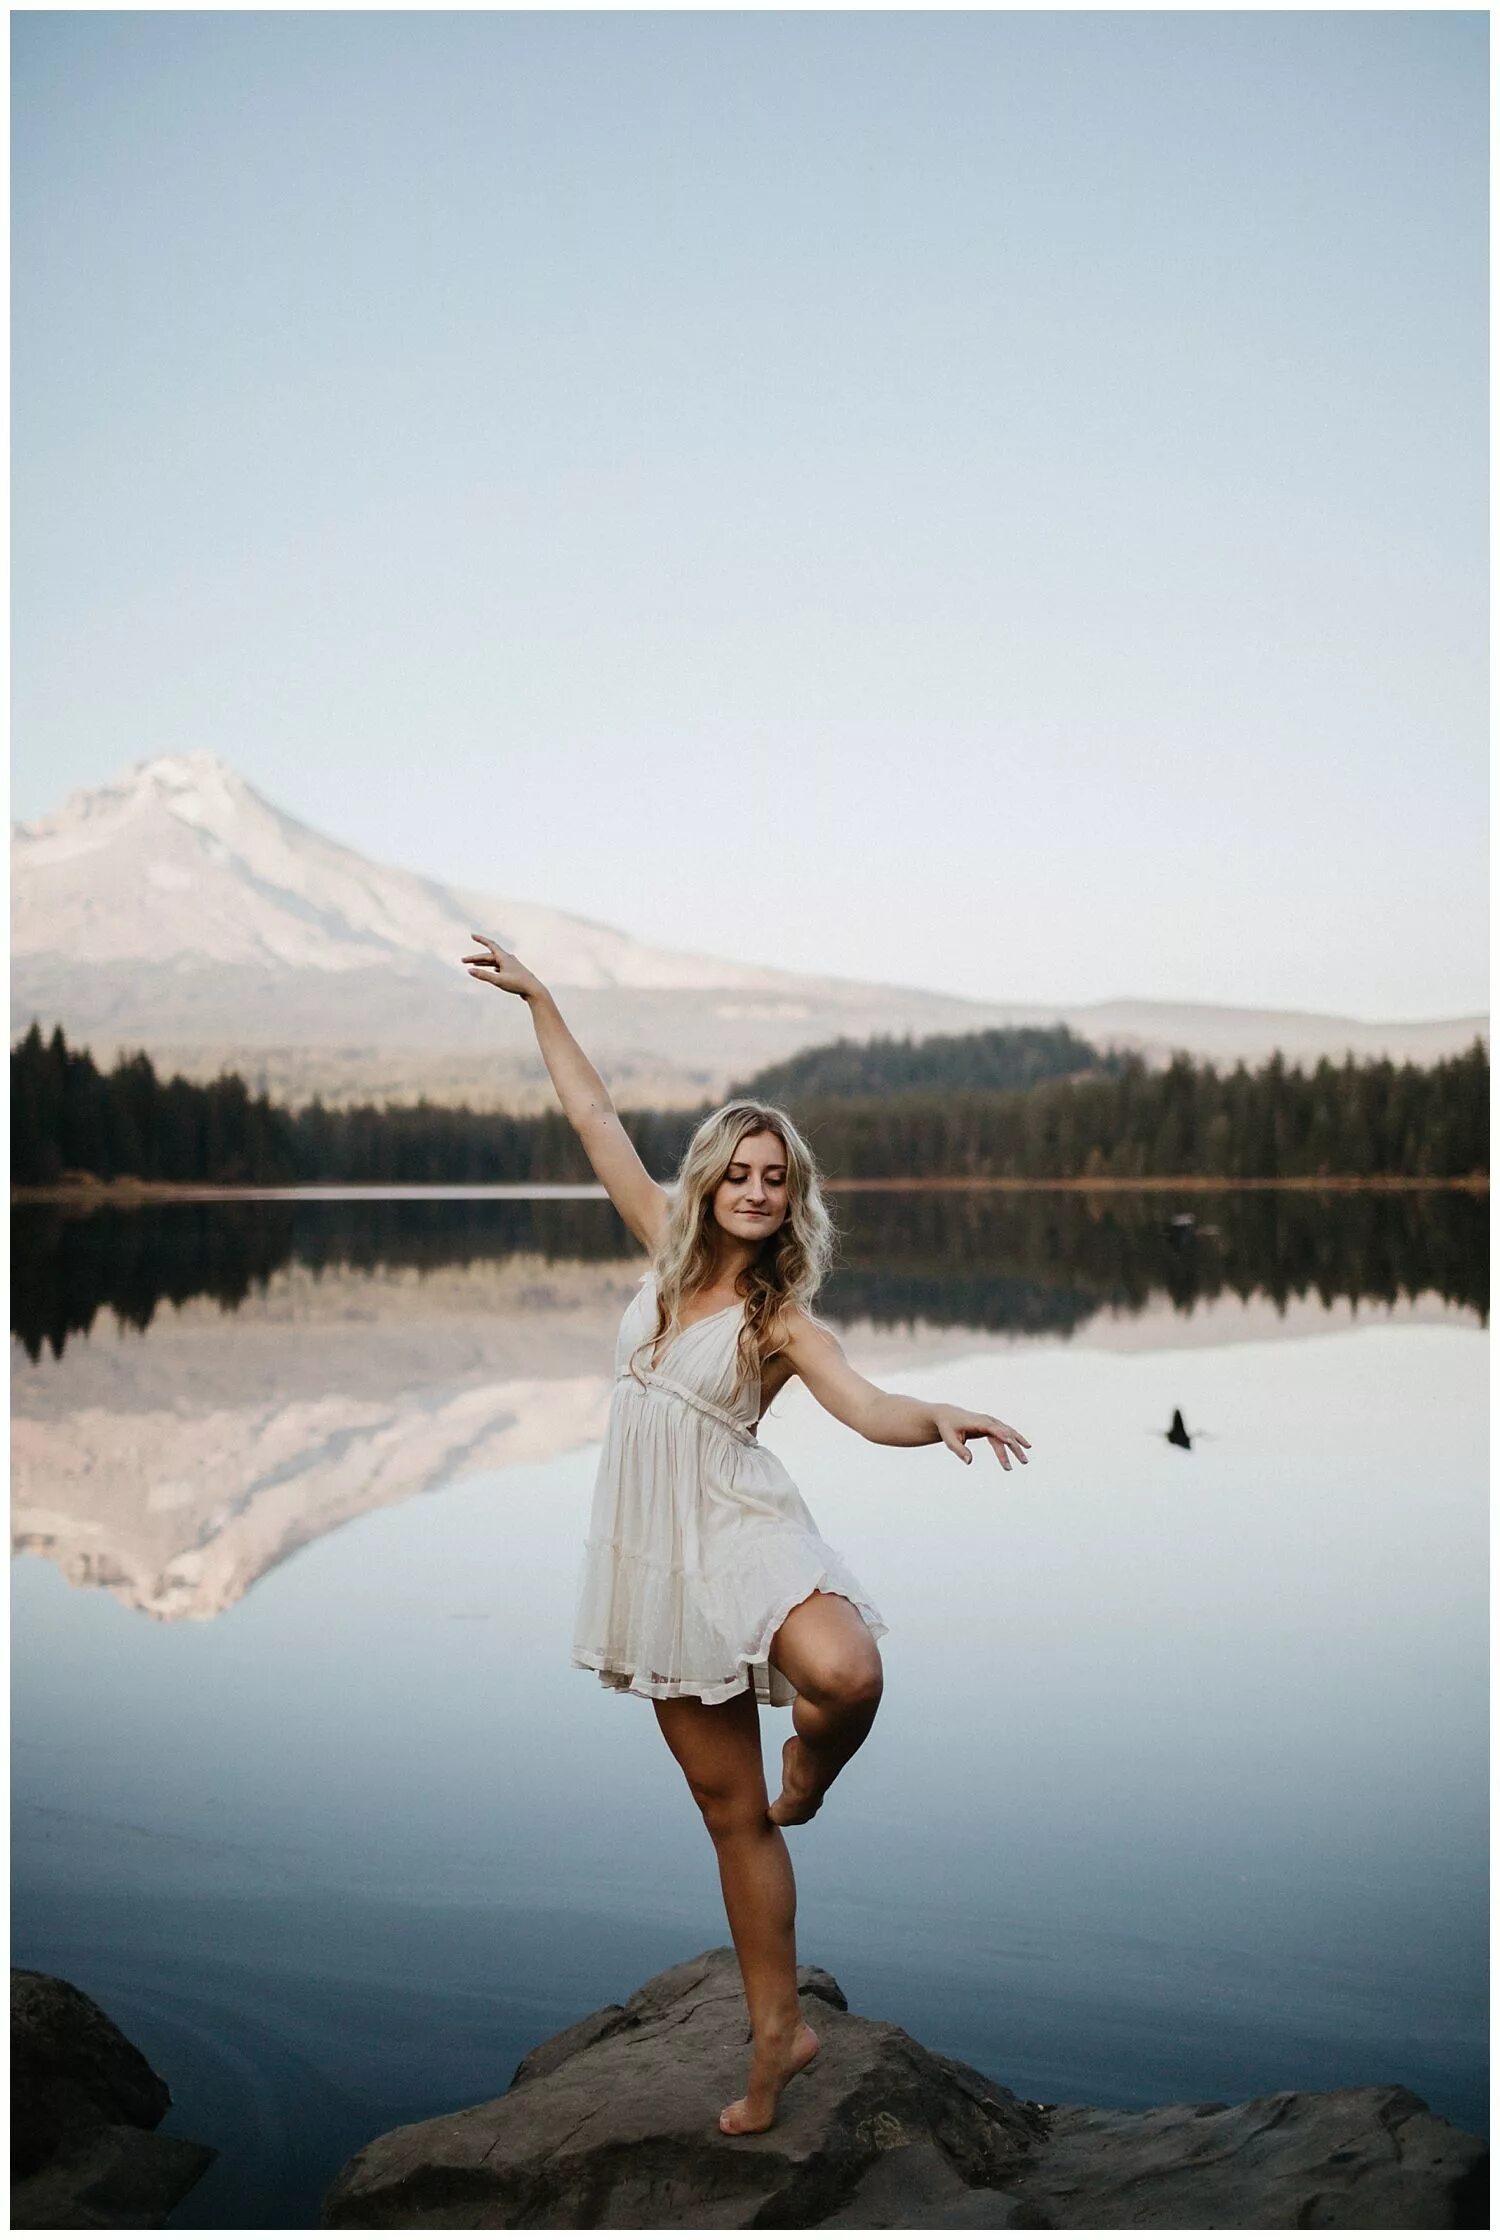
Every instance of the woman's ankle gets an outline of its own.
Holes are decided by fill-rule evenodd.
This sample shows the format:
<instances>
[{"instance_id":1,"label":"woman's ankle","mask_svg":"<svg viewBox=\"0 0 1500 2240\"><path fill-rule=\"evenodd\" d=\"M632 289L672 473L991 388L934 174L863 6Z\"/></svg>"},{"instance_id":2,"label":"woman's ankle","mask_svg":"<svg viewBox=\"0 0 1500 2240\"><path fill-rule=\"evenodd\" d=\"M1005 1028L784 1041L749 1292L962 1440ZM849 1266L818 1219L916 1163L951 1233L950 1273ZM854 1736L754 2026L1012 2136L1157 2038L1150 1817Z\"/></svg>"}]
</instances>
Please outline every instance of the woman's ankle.
<instances>
[{"instance_id":1,"label":"woman's ankle","mask_svg":"<svg viewBox=\"0 0 1500 2240\"><path fill-rule=\"evenodd\" d=\"M803 2020L799 2005L794 2005L788 2009L778 2009L758 2017L752 2022L752 2040L757 2047L781 2045L795 2035Z\"/></svg>"}]
</instances>

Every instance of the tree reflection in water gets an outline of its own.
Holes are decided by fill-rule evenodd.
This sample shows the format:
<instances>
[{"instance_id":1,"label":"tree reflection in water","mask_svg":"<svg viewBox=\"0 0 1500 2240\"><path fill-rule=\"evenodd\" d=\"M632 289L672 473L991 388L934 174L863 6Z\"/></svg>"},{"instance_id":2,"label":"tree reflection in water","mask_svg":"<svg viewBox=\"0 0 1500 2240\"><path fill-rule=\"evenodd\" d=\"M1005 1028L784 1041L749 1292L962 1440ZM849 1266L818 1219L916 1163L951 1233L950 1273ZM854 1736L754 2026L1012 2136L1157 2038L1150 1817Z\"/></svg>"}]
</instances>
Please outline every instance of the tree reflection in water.
<instances>
[{"instance_id":1,"label":"tree reflection in water","mask_svg":"<svg viewBox=\"0 0 1500 2240\"><path fill-rule=\"evenodd\" d=\"M1165 1298L1184 1311L1224 1296L1386 1305L1426 1293L1488 1317L1488 1194L1460 1189L1336 1191L1260 1188L1220 1193L1193 1191L1184 1205L1169 1192L901 1190L833 1195L840 1252L820 1302L831 1319L958 1326L993 1332L1070 1335L1102 1311L1133 1314ZM600 1199L406 1200L363 1198L347 1200L183 1200L128 1207L16 1204L12 1217L12 1332L34 1362L47 1346L56 1357L106 1309L125 1327L145 1332L161 1306L207 1296L232 1313L285 1267L428 1271L531 1254L557 1262L610 1263L639 1258L614 1210Z\"/></svg>"}]
</instances>

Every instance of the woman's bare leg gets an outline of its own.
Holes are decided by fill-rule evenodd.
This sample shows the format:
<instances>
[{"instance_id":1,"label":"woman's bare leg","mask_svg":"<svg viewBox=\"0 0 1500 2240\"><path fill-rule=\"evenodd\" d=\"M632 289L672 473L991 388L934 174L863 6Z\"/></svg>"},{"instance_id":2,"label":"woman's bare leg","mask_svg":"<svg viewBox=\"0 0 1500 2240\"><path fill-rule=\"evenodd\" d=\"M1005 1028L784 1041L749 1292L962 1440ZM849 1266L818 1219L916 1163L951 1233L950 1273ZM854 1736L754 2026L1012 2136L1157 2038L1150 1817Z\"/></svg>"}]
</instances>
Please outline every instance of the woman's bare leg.
<instances>
[{"instance_id":1,"label":"woman's bare leg","mask_svg":"<svg viewBox=\"0 0 1500 2240\"><path fill-rule=\"evenodd\" d=\"M785 1840L768 1816L757 1707L752 1689L711 1706L694 1697L655 1701L654 1708L664 1736L685 1774L716 1850L724 1902L751 2019L753 2050L748 2092L721 2112L720 2127L730 2133L765 2130L772 2123L780 2090L818 2051L819 2039L801 2017L796 1986L794 1875Z\"/></svg>"},{"instance_id":2,"label":"woman's bare leg","mask_svg":"<svg viewBox=\"0 0 1500 2240\"><path fill-rule=\"evenodd\" d=\"M784 1744L782 1790L768 1811L776 1826L799 1824L814 1816L829 1785L868 1735L881 1699L884 1671L874 1637L852 1602L844 1596L817 1590L793 1608L773 1639L768 1657L797 1690L792 1709L794 1735Z\"/></svg>"}]
</instances>

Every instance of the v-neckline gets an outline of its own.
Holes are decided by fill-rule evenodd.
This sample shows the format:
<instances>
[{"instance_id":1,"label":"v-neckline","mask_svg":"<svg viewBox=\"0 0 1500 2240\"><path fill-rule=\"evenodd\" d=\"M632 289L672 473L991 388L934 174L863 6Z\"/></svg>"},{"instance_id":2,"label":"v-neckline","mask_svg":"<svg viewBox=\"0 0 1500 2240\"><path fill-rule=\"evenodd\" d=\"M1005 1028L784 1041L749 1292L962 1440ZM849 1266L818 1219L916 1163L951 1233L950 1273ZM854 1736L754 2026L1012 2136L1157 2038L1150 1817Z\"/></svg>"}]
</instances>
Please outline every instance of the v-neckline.
<instances>
[{"instance_id":1,"label":"v-neckline","mask_svg":"<svg viewBox=\"0 0 1500 2240\"><path fill-rule=\"evenodd\" d=\"M654 1348L649 1364L652 1371L656 1371L673 1345L688 1335L692 1330L718 1319L727 1314L744 1310L745 1301L741 1298L707 1316L698 1317L688 1324L668 1333L662 1341L660 1354Z\"/></svg>"}]
</instances>

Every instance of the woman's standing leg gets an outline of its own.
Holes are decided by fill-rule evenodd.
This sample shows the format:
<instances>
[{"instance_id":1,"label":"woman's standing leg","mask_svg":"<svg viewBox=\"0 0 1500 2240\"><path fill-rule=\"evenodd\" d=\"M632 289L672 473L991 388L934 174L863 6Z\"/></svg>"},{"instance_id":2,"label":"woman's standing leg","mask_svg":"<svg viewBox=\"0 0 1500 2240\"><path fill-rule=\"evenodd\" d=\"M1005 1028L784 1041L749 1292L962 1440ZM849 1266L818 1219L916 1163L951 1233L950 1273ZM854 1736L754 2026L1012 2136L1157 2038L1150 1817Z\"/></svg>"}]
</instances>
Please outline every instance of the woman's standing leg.
<instances>
[{"instance_id":1,"label":"woman's standing leg","mask_svg":"<svg viewBox=\"0 0 1500 2240\"><path fill-rule=\"evenodd\" d=\"M757 1706L752 1689L719 1704L707 1705L695 1696L655 1701L654 1708L665 1739L682 1768L715 1847L724 1902L751 2020L753 2053L747 2094L721 2112L720 2127L731 2133L768 2129L783 2085L817 2053L819 2040L801 2017L796 1986L794 1874L784 1837L768 1815Z\"/></svg>"},{"instance_id":2,"label":"woman's standing leg","mask_svg":"<svg viewBox=\"0 0 1500 2240\"><path fill-rule=\"evenodd\" d=\"M800 1824L814 1816L831 1781L868 1736L883 1691L883 1667L875 1639L853 1603L842 1595L816 1590L791 1610L773 1639L769 1659L797 1691L792 1708L794 1734L783 1746L783 1790L769 1809L776 1825Z\"/></svg>"}]
</instances>

